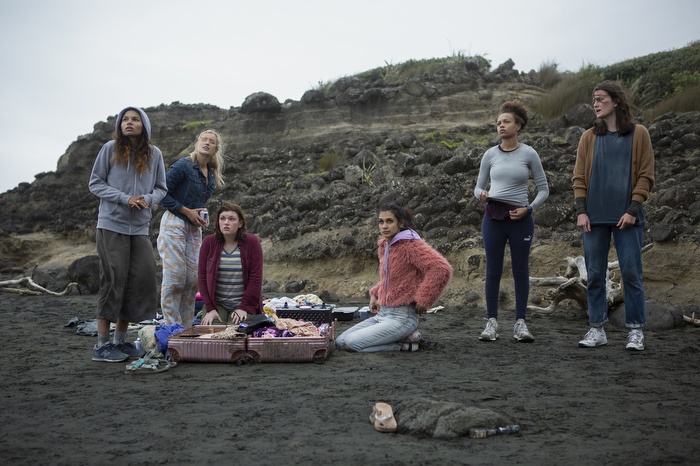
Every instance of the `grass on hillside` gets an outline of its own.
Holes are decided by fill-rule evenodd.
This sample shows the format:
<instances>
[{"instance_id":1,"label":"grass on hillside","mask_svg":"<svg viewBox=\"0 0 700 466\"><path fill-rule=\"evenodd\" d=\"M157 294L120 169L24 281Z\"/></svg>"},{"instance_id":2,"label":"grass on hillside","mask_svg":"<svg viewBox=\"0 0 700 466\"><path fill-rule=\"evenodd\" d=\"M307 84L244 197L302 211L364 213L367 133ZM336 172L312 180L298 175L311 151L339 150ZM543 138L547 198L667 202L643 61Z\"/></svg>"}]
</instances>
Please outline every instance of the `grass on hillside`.
<instances>
[{"instance_id":1,"label":"grass on hillside","mask_svg":"<svg viewBox=\"0 0 700 466\"><path fill-rule=\"evenodd\" d=\"M329 171L339 166L341 166L346 162L346 158L341 149L337 147L334 147L327 149L319 159L318 164L318 168L320 172L324 173Z\"/></svg>"},{"instance_id":2,"label":"grass on hillside","mask_svg":"<svg viewBox=\"0 0 700 466\"><path fill-rule=\"evenodd\" d=\"M538 103L535 110L547 120L559 117L577 103L590 103L592 91L596 84L604 80L617 80L630 90L634 105L645 118L652 119L659 115L672 111L679 112L700 110L700 42L696 42L686 47L672 51L656 53L626 61L606 67L599 67L592 65L584 66L576 73L563 73L560 80ZM550 68L544 68L549 76L554 72Z\"/></svg>"},{"instance_id":3,"label":"grass on hillside","mask_svg":"<svg viewBox=\"0 0 700 466\"><path fill-rule=\"evenodd\" d=\"M409 79L416 78L425 75L434 75L453 67L464 67L465 61L470 61L476 64L479 70L489 71L491 65L490 61L481 56L466 56L461 52L457 52L450 56L441 58L435 58L415 60L413 59L395 65L390 63L385 62L385 66L373 69L356 75L359 80L370 80L378 78L382 78L388 82L403 82Z\"/></svg>"},{"instance_id":4,"label":"grass on hillside","mask_svg":"<svg viewBox=\"0 0 700 466\"><path fill-rule=\"evenodd\" d=\"M214 120L205 120L201 121L194 121L188 122L183 125L182 129L187 131L188 130L197 128L201 126L208 126L212 124Z\"/></svg>"},{"instance_id":5,"label":"grass on hillside","mask_svg":"<svg viewBox=\"0 0 700 466\"><path fill-rule=\"evenodd\" d=\"M547 92L532 109L547 122L561 116L573 106L580 103L590 103L593 87L604 80L617 80L630 90L634 104L643 117L652 119L659 115L672 111L679 112L700 110L700 40L679 49L655 53L604 67L586 63L578 72L558 72L556 60L544 62L536 73L536 79ZM464 67L466 62L476 64L481 72L490 72L491 62L482 56L468 56L459 52L443 58L412 60L397 64L390 64L363 72L353 76L363 81L382 79L388 82L401 82L426 75L438 74L455 67ZM325 92L332 86L333 82L319 83L318 88Z\"/></svg>"},{"instance_id":6,"label":"grass on hillside","mask_svg":"<svg viewBox=\"0 0 700 466\"><path fill-rule=\"evenodd\" d=\"M684 88L675 93L670 97L647 109L643 113L644 117L652 120L661 115L671 112L679 112L700 111L700 85L696 85Z\"/></svg>"}]
</instances>

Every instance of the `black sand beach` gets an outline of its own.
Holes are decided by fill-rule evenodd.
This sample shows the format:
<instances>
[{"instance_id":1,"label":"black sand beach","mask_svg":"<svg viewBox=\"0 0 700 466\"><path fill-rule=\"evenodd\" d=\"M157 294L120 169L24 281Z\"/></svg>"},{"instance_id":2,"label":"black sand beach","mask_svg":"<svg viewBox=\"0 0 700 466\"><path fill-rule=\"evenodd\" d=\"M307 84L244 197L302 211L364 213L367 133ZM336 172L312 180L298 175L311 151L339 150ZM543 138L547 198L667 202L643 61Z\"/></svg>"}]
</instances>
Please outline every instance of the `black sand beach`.
<instances>
[{"instance_id":1,"label":"black sand beach","mask_svg":"<svg viewBox=\"0 0 700 466\"><path fill-rule=\"evenodd\" d=\"M243 365L182 362L163 374L124 375L125 364L95 363L89 357L94 338L76 335L73 327L63 327L73 317L92 319L96 296L24 297L2 293L0 309L4 321L0 330L3 346L0 415L0 461L6 465L47 464L347 464L351 465L456 464L577 464L644 465L697 464L700 453L700 400L700 328L689 326L647 333L647 350L641 353L624 351L626 332L609 328L609 346L581 350L576 344L588 328L581 310L562 310L548 317L531 317L529 326L537 340L531 344L518 343L511 338L512 315L502 311L500 339L490 343L477 341L484 322L480 313L451 308L423 317L420 326L426 347L415 353L352 354L334 350L324 364L259 364ZM402 428L401 409L420 397L494 410L521 426L522 434L480 438L437 439ZM394 405L399 426L397 433L378 433L368 421L372 406L380 400ZM341 332L353 322L340 322L336 331Z\"/></svg>"}]
</instances>

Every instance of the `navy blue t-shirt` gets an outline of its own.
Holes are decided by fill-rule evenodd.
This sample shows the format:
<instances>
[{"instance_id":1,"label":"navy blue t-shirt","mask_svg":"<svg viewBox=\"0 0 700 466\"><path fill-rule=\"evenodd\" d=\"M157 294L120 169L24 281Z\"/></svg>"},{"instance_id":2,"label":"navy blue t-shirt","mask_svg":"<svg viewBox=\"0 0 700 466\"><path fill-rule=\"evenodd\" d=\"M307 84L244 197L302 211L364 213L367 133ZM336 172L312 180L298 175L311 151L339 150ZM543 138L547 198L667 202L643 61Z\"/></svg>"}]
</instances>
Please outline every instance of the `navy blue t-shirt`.
<instances>
[{"instance_id":1,"label":"navy blue t-shirt","mask_svg":"<svg viewBox=\"0 0 700 466\"><path fill-rule=\"evenodd\" d=\"M633 131L624 136L609 131L604 135L596 137L590 184L588 189L587 208L587 214L592 225L616 225L628 208L631 202L631 168Z\"/></svg>"}]
</instances>

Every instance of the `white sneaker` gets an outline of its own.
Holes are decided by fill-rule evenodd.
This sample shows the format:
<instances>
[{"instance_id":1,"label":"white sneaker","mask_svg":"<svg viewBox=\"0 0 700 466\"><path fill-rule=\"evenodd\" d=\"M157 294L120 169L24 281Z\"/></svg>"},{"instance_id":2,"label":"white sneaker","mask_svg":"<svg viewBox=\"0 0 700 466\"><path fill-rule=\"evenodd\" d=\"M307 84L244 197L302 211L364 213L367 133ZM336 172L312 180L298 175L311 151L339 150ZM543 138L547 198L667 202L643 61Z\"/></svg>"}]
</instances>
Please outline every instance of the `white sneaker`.
<instances>
[{"instance_id":1,"label":"white sneaker","mask_svg":"<svg viewBox=\"0 0 700 466\"><path fill-rule=\"evenodd\" d=\"M643 333L641 329L632 329L628 334L628 342L625 349L639 351L643 351L645 347L644 346L644 337Z\"/></svg>"},{"instance_id":2,"label":"white sneaker","mask_svg":"<svg viewBox=\"0 0 700 466\"><path fill-rule=\"evenodd\" d=\"M486 324L485 330L481 334L479 337L480 340L485 341L495 341L499 336L497 332L498 330L498 324L496 318L489 318Z\"/></svg>"},{"instance_id":3,"label":"white sneaker","mask_svg":"<svg viewBox=\"0 0 700 466\"><path fill-rule=\"evenodd\" d=\"M517 319L517 320L514 326L513 333L513 338L521 342L533 342L535 337L530 333L528 329L524 319Z\"/></svg>"},{"instance_id":4,"label":"white sneaker","mask_svg":"<svg viewBox=\"0 0 700 466\"><path fill-rule=\"evenodd\" d=\"M578 346L581 347L595 347L605 345L607 344L607 338L604 329L602 328L591 327L585 336L583 340L579 341Z\"/></svg>"}]
</instances>

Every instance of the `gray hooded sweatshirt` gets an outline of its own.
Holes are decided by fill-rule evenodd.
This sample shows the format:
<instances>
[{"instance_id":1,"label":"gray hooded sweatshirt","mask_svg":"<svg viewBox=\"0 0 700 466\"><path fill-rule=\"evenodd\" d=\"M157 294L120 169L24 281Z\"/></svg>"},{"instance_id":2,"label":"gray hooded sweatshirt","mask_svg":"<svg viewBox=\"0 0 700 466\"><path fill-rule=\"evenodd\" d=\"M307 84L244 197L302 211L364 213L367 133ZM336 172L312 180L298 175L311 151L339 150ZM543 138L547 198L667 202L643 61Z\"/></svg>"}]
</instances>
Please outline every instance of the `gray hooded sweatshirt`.
<instances>
[{"instance_id":1,"label":"gray hooded sweatshirt","mask_svg":"<svg viewBox=\"0 0 700 466\"><path fill-rule=\"evenodd\" d=\"M151 207L156 206L167 193L165 170L162 152L153 145L149 167L143 174L137 174L134 165L134 155L132 154L127 165L109 162L113 155L115 143L112 139L102 147L96 158L89 181L89 190L100 198L97 228L127 235L148 235L152 212ZM144 130L150 141L151 133L150 121L144 111L137 107L128 107L119 112L115 125L115 131L119 129L124 112L135 109L141 116ZM133 209L128 206L129 197L143 195L150 207L141 209Z\"/></svg>"}]
</instances>

